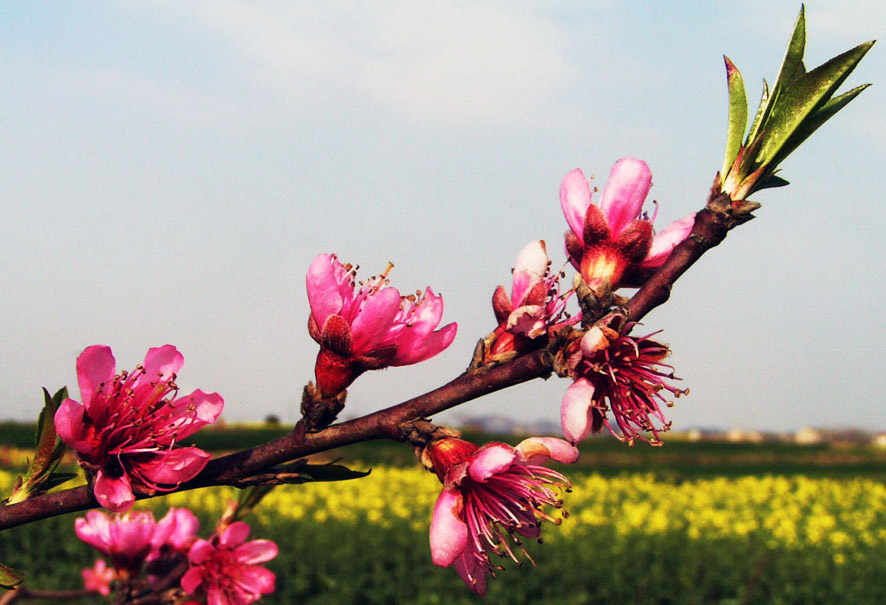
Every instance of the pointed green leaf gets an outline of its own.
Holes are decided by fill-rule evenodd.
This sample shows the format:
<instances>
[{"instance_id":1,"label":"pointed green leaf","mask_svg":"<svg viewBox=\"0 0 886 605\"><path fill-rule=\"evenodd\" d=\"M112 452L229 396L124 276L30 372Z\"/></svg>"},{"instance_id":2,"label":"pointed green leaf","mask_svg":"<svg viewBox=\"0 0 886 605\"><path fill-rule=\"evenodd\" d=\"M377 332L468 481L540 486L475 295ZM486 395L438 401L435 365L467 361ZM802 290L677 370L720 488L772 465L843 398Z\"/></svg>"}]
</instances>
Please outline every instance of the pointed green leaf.
<instances>
[{"instance_id":1,"label":"pointed green leaf","mask_svg":"<svg viewBox=\"0 0 886 605\"><path fill-rule=\"evenodd\" d=\"M805 120L783 146L773 160L772 165L778 165L791 153L797 148L817 129L871 84L864 84L836 97L831 98L819 109Z\"/></svg>"},{"instance_id":2,"label":"pointed green leaf","mask_svg":"<svg viewBox=\"0 0 886 605\"><path fill-rule=\"evenodd\" d=\"M306 481L337 481L355 479L364 477L370 474L371 470L363 471L357 471L344 466L331 463L321 465L311 464L306 464L299 469L299 474L303 476Z\"/></svg>"},{"instance_id":3,"label":"pointed green leaf","mask_svg":"<svg viewBox=\"0 0 886 605\"><path fill-rule=\"evenodd\" d=\"M769 164L803 122L826 103L870 48L873 42L867 42L833 58L820 66L798 78L779 95L765 126L764 142L757 157L757 161L762 164Z\"/></svg>"},{"instance_id":4,"label":"pointed green leaf","mask_svg":"<svg viewBox=\"0 0 886 605\"><path fill-rule=\"evenodd\" d=\"M24 573L20 571L0 563L0 587L11 589L21 584L24 579Z\"/></svg>"},{"instance_id":5,"label":"pointed green leaf","mask_svg":"<svg viewBox=\"0 0 886 605\"><path fill-rule=\"evenodd\" d=\"M34 459L29 470L29 475L38 473L46 469L50 462L54 450L56 446L56 432L54 424L54 417L56 409L54 398L50 396L48 391L44 388L44 394L45 404L39 415L36 439L36 449Z\"/></svg>"},{"instance_id":6,"label":"pointed green leaf","mask_svg":"<svg viewBox=\"0 0 886 605\"><path fill-rule=\"evenodd\" d=\"M768 114L771 96L768 83L764 78L763 83L763 89L758 107L754 120L745 140L745 146L749 146L754 139L756 138L761 126Z\"/></svg>"},{"instance_id":7,"label":"pointed green leaf","mask_svg":"<svg viewBox=\"0 0 886 605\"><path fill-rule=\"evenodd\" d=\"M770 175L770 176L758 182L754 189L755 191L764 189L769 188L774 188L781 187L789 185L788 181L780 177L774 175Z\"/></svg>"},{"instance_id":8,"label":"pointed green leaf","mask_svg":"<svg viewBox=\"0 0 886 605\"><path fill-rule=\"evenodd\" d=\"M726 151L720 174L725 180L727 172L732 165L739 152L747 123L748 109L746 93L741 73L728 57L724 56L727 73L727 82L729 93L729 112Z\"/></svg>"},{"instance_id":9,"label":"pointed green leaf","mask_svg":"<svg viewBox=\"0 0 886 605\"><path fill-rule=\"evenodd\" d=\"M802 4L800 12L795 23L795 27L792 34L778 77L775 83L775 89L782 89L787 87L798 78L804 75L806 72L803 60L806 41L805 12L805 8Z\"/></svg>"},{"instance_id":10,"label":"pointed green leaf","mask_svg":"<svg viewBox=\"0 0 886 605\"><path fill-rule=\"evenodd\" d=\"M51 473L45 481L41 482L40 491L47 491L79 476L75 473Z\"/></svg>"}]
</instances>

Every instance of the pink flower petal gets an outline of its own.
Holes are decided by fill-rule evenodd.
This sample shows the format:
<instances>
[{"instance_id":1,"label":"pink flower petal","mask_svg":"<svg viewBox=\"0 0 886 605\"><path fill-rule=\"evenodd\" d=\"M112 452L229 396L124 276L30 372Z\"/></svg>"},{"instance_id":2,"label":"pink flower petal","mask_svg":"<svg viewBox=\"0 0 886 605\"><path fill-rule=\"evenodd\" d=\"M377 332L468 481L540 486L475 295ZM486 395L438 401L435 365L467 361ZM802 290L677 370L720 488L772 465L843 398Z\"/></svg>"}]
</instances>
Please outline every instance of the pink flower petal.
<instances>
[{"instance_id":1,"label":"pink flower petal","mask_svg":"<svg viewBox=\"0 0 886 605\"><path fill-rule=\"evenodd\" d=\"M567 174L561 183L560 192L561 209L572 232L581 240L583 235L585 216L590 205L592 195L589 184L581 170L575 169Z\"/></svg>"},{"instance_id":2,"label":"pink flower petal","mask_svg":"<svg viewBox=\"0 0 886 605\"><path fill-rule=\"evenodd\" d=\"M89 452L93 446L87 441L88 432L84 417L85 408L74 400L65 399L56 411L54 418L55 427L58 435L66 445L79 452Z\"/></svg>"},{"instance_id":3,"label":"pink flower petal","mask_svg":"<svg viewBox=\"0 0 886 605\"><path fill-rule=\"evenodd\" d=\"M340 279L341 281L343 269L333 255L323 253L317 255L312 262L307 273L306 284L311 314L318 327L323 326L327 318L331 315L340 313L343 306L343 299Z\"/></svg>"},{"instance_id":4,"label":"pink flower petal","mask_svg":"<svg viewBox=\"0 0 886 605\"><path fill-rule=\"evenodd\" d=\"M203 577L204 573L202 567L191 567L182 577L180 582L183 589L189 594L193 594L200 586L203 582Z\"/></svg>"},{"instance_id":5,"label":"pink flower petal","mask_svg":"<svg viewBox=\"0 0 886 605\"><path fill-rule=\"evenodd\" d=\"M211 456L201 449L194 447L176 448L147 456L143 459L133 460L130 465L134 475L143 477L152 483L166 485L177 485L193 478L205 467Z\"/></svg>"},{"instance_id":6,"label":"pink flower petal","mask_svg":"<svg viewBox=\"0 0 886 605\"><path fill-rule=\"evenodd\" d=\"M269 561L278 556L278 547L272 540L254 540L236 547L233 553L235 558L239 563L253 565Z\"/></svg>"},{"instance_id":7,"label":"pink flower petal","mask_svg":"<svg viewBox=\"0 0 886 605\"><path fill-rule=\"evenodd\" d=\"M484 596L486 591L487 573L487 568L484 562L474 555L473 551L466 549L454 563L454 568L468 588L477 595Z\"/></svg>"},{"instance_id":8,"label":"pink flower petal","mask_svg":"<svg viewBox=\"0 0 886 605\"><path fill-rule=\"evenodd\" d=\"M165 346L149 348L144 361L145 373L144 378L150 381L167 381L179 372L184 362L183 356L173 345L163 345Z\"/></svg>"},{"instance_id":9,"label":"pink flower petal","mask_svg":"<svg viewBox=\"0 0 886 605\"><path fill-rule=\"evenodd\" d=\"M430 358L445 350L453 341L457 332L457 325L454 321L437 331L424 335L406 328L401 333L397 354L392 365L400 366L414 364Z\"/></svg>"},{"instance_id":10,"label":"pink flower petal","mask_svg":"<svg viewBox=\"0 0 886 605\"><path fill-rule=\"evenodd\" d=\"M592 399L594 391L593 385L586 378L579 378L567 390L562 400L561 407L561 423L564 436L567 440L574 444L579 442L589 434L592 428L590 416Z\"/></svg>"},{"instance_id":11,"label":"pink flower petal","mask_svg":"<svg viewBox=\"0 0 886 605\"><path fill-rule=\"evenodd\" d=\"M650 250L644 260L640 263L640 267L647 268L655 268L661 266L667 259L670 255L674 247L686 239L693 229L695 220L695 212L685 217L668 225L665 229L654 236Z\"/></svg>"},{"instance_id":12,"label":"pink flower petal","mask_svg":"<svg viewBox=\"0 0 886 605\"><path fill-rule=\"evenodd\" d=\"M220 587L213 585L207 589L207 605L246 605L243 603L231 602Z\"/></svg>"},{"instance_id":13,"label":"pink flower petal","mask_svg":"<svg viewBox=\"0 0 886 605\"><path fill-rule=\"evenodd\" d=\"M432 560L438 566L450 566L466 548L468 543L468 533L467 526L460 518L463 503L461 493L456 490L447 490L443 489L436 502L430 527L430 545Z\"/></svg>"},{"instance_id":14,"label":"pink flower petal","mask_svg":"<svg viewBox=\"0 0 886 605\"><path fill-rule=\"evenodd\" d=\"M215 550L215 547L208 541L204 539L197 539L192 545L189 550L188 557L189 562L194 565L198 565L206 561Z\"/></svg>"},{"instance_id":15,"label":"pink flower petal","mask_svg":"<svg viewBox=\"0 0 886 605\"><path fill-rule=\"evenodd\" d=\"M116 371L116 363L110 347L102 345L93 345L85 349L78 358L76 363L79 388L81 393L81 399L88 411L91 407L101 384L112 381Z\"/></svg>"},{"instance_id":16,"label":"pink flower petal","mask_svg":"<svg viewBox=\"0 0 886 605\"><path fill-rule=\"evenodd\" d=\"M472 479L479 482L484 482L494 475L508 468L513 462L516 457L516 451L510 446L499 443L490 443L483 446L477 450L470 461L468 471Z\"/></svg>"},{"instance_id":17,"label":"pink flower petal","mask_svg":"<svg viewBox=\"0 0 886 605\"><path fill-rule=\"evenodd\" d=\"M99 504L104 508L113 512L120 513L127 511L131 508L135 500L130 484L129 478L125 474L119 477L110 477L102 470L97 470L94 483L94 494Z\"/></svg>"},{"instance_id":18,"label":"pink flower petal","mask_svg":"<svg viewBox=\"0 0 886 605\"><path fill-rule=\"evenodd\" d=\"M601 198L600 208L606 218L610 228L612 240L616 240L624 228L639 216L646 197L651 186L652 174L647 164L641 160L630 158L622 158L613 167Z\"/></svg>"},{"instance_id":19,"label":"pink flower petal","mask_svg":"<svg viewBox=\"0 0 886 605\"><path fill-rule=\"evenodd\" d=\"M158 549L162 546L168 544L176 549L181 549L188 545L194 539L199 528L199 521L190 510L183 508L170 508L165 516L156 524L151 540L153 548Z\"/></svg>"},{"instance_id":20,"label":"pink flower petal","mask_svg":"<svg viewBox=\"0 0 886 605\"><path fill-rule=\"evenodd\" d=\"M573 463L578 459L579 451L575 446L561 439L544 437L533 437L526 439L516 446L519 457L524 463L538 465L543 464L551 458L559 462L569 464Z\"/></svg>"},{"instance_id":21,"label":"pink flower petal","mask_svg":"<svg viewBox=\"0 0 886 605\"><path fill-rule=\"evenodd\" d=\"M548 264L548 258L543 240L536 240L526 245L521 251L516 260L513 272L511 298L512 306L517 307L522 305L527 294L535 285L543 280L547 272Z\"/></svg>"},{"instance_id":22,"label":"pink flower petal","mask_svg":"<svg viewBox=\"0 0 886 605\"><path fill-rule=\"evenodd\" d=\"M189 437L206 425L215 423L225 407L223 399L218 393L206 393L198 389L190 394L174 400L171 409L167 408L168 412L158 416L153 420L154 428L162 430L166 435L166 441L163 436L157 439L159 443L170 444L173 439L178 442Z\"/></svg>"},{"instance_id":23,"label":"pink flower petal","mask_svg":"<svg viewBox=\"0 0 886 605\"><path fill-rule=\"evenodd\" d=\"M351 324L352 354L358 357L373 350L385 337L392 328L392 323L400 308L400 294L396 288L386 287L367 298L360 311Z\"/></svg>"},{"instance_id":24,"label":"pink flower petal","mask_svg":"<svg viewBox=\"0 0 886 605\"><path fill-rule=\"evenodd\" d=\"M523 335L532 338L536 338L545 332L547 327L547 309L545 305L525 305L517 308L510 314L505 328L510 332Z\"/></svg>"},{"instance_id":25,"label":"pink flower petal","mask_svg":"<svg viewBox=\"0 0 886 605\"><path fill-rule=\"evenodd\" d=\"M110 534L110 520L107 514L97 511L90 511L86 513L86 518L78 517L75 521L75 533L81 540L105 554L109 554L111 541Z\"/></svg>"},{"instance_id":26,"label":"pink flower petal","mask_svg":"<svg viewBox=\"0 0 886 605\"><path fill-rule=\"evenodd\" d=\"M249 566L240 566L235 573L235 580L239 587L245 591L253 595L269 594L275 591L275 574L269 570L263 567Z\"/></svg>"},{"instance_id":27,"label":"pink flower petal","mask_svg":"<svg viewBox=\"0 0 886 605\"><path fill-rule=\"evenodd\" d=\"M241 521L233 523L224 530L219 539L219 547L229 549L240 545L248 538L250 531L249 525Z\"/></svg>"}]
</instances>

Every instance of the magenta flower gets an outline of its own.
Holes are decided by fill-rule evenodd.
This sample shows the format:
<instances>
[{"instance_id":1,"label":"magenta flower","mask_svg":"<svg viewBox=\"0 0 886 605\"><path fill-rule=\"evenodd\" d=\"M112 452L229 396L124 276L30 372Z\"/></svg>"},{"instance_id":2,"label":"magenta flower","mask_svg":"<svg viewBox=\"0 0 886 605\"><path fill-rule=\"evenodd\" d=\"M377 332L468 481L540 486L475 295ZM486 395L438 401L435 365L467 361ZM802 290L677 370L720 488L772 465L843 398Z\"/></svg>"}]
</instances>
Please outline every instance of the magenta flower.
<instances>
[{"instance_id":1,"label":"magenta flower","mask_svg":"<svg viewBox=\"0 0 886 605\"><path fill-rule=\"evenodd\" d=\"M578 458L578 449L564 441L552 438L528 438L515 448L501 443L490 443L480 447L460 439L448 438L430 444L428 451L434 469L444 486L435 506L430 529L430 544L433 563L442 566L452 565L468 587L477 594L485 595L487 575L503 568L493 563L490 555L507 556L519 563L515 549L535 564L521 543L520 537L538 538L540 534L540 521L547 520L559 525L562 519L553 517L543 509L549 506L562 510L560 492L568 489L570 485L566 476L540 465L550 459L570 464Z\"/></svg>"},{"instance_id":2,"label":"magenta flower","mask_svg":"<svg viewBox=\"0 0 886 605\"><path fill-rule=\"evenodd\" d=\"M672 404L661 392L667 392L676 397L689 392L673 387L666 379L676 380L672 367L662 362L670 352L666 346L650 339L649 335L635 339L606 328L592 327L581 339L581 350L573 356L571 374L577 378L564 395L561 406L561 422L565 438L573 443L578 443L591 432L599 432L605 424L613 435L632 444L638 438L660 446L659 432L668 430L671 426L662 413L659 403ZM618 427L618 432L611 426L607 413L610 409ZM644 437L644 433L653 433L651 438ZM657 428L652 420L660 422Z\"/></svg>"},{"instance_id":3,"label":"magenta flower","mask_svg":"<svg viewBox=\"0 0 886 605\"><path fill-rule=\"evenodd\" d=\"M198 539L192 545L188 555L190 567L181 580L181 586L190 596L199 593L205 595L208 605L247 605L256 601L263 595L273 593L275 589L275 575L269 570L259 565L276 557L279 550L274 542L267 540L256 540L245 542L250 532L249 526L241 520L230 525L219 535L215 535L210 540Z\"/></svg>"},{"instance_id":4,"label":"magenta flower","mask_svg":"<svg viewBox=\"0 0 886 605\"><path fill-rule=\"evenodd\" d=\"M149 349L143 364L131 372L116 373L116 362L109 347L97 345L87 348L77 359L77 373L83 404L67 398L55 413L55 423L59 437L79 455L80 463L91 476L95 497L101 506L116 513L130 509L134 501L133 486L156 490L170 490L197 475L209 461L209 454L195 447L173 447L204 426L215 422L225 405L220 395L196 390L187 396L177 397L176 375L183 364L183 356L171 345Z\"/></svg>"},{"instance_id":5,"label":"magenta flower","mask_svg":"<svg viewBox=\"0 0 886 605\"><path fill-rule=\"evenodd\" d=\"M493 295L493 309L502 330L517 336L533 339L547 333L548 328L559 321L564 311L568 296L561 296L559 292L559 274L550 272L550 263L543 240L536 240L526 245L518 255L513 271L512 289L509 297L503 286L498 286Z\"/></svg>"},{"instance_id":6,"label":"magenta flower","mask_svg":"<svg viewBox=\"0 0 886 605\"><path fill-rule=\"evenodd\" d=\"M121 516L112 517L102 511L88 511L85 518L80 517L75 520L75 533L80 539L109 557L118 573L128 575L138 573L151 550L155 519L150 511L131 511Z\"/></svg>"},{"instance_id":7,"label":"magenta flower","mask_svg":"<svg viewBox=\"0 0 886 605\"><path fill-rule=\"evenodd\" d=\"M111 584L117 577L115 571L107 565L103 559L96 559L93 568L86 568L81 571L81 576L83 577L85 590L98 593L103 596L108 596L111 591Z\"/></svg>"},{"instance_id":8,"label":"magenta flower","mask_svg":"<svg viewBox=\"0 0 886 605\"><path fill-rule=\"evenodd\" d=\"M592 192L583 173L577 169L568 173L562 182L560 190L561 207L570 229L566 234L566 249L572 263L593 290L602 286L614 291L619 286L641 285L645 274L661 265L666 261L674 247L688 236L694 224L694 213L674 222L658 234L653 235L653 219L647 219L641 210L652 183L652 175L645 161L624 157L613 166L609 179L604 189L599 207L591 203Z\"/></svg>"},{"instance_id":9,"label":"magenta flower","mask_svg":"<svg viewBox=\"0 0 886 605\"><path fill-rule=\"evenodd\" d=\"M315 366L317 385L324 397L332 397L341 392L366 370L413 364L434 356L450 345L456 335L457 325L453 322L436 331L443 314L443 300L428 287L424 293L402 297L397 289L387 285L387 271L356 286L355 271L350 265L342 265L334 255L320 253L311 264L306 280L310 308L309 329L311 335L321 346Z\"/></svg>"},{"instance_id":10,"label":"magenta flower","mask_svg":"<svg viewBox=\"0 0 886 605\"><path fill-rule=\"evenodd\" d=\"M183 551L188 550L194 541L200 524L198 518L187 508L170 508L165 516L157 522L152 535L152 548L155 553L165 548L175 551Z\"/></svg>"}]
</instances>

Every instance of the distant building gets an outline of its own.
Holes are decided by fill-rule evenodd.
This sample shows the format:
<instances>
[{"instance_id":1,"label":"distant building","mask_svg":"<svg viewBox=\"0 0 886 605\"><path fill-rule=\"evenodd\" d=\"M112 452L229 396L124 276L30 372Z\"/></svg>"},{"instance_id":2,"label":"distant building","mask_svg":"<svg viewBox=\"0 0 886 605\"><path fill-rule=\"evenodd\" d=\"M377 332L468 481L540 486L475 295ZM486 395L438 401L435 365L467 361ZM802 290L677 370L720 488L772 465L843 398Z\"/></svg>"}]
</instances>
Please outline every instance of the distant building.
<instances>
[{"instance_id":1,"label":"distant building","mask_svg":"<svg viewBox=\"0 0 886 605\"><path fill-rule=\"evenodd\" d=\"M822 433L818 430L810 427L803 427L794 433L794 442L803 445L809 445L821 443L823 439Z\"/></svg>"},{"instance_id":2,"label":"distant building","mask_svg":"<svg viewBox=\"0 0 886 605\"><path fill-rule=\"evenodd\" d=\"M725 436L726 440L732 442L762 443L764 440L763 434L758 431L737 429L733 428L726 431Z\"/></svg>"},{"instance_id":3,"label":"distant building","mask_svg":"<svg viewBox=\"0 0 886 605\"><path fill-rule=\"evenodd\" d=\"M878 448L886 449L886 433L879 433L874 436L871 441L871 446Z\"/></svg>"}]
</instances>

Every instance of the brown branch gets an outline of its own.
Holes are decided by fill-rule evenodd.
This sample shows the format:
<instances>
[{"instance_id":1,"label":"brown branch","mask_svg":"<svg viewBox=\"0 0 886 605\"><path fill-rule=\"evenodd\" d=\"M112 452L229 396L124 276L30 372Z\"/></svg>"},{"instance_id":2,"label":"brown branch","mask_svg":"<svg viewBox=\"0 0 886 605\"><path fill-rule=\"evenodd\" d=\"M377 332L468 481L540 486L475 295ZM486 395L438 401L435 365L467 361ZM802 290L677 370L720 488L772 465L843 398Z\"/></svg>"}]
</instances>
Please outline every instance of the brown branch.
<instances>
[{"instance_id":1,"label":"brown branch","mask_svg":"<svg viewBox=\"0 0 886 605\"><path fill-rule=\"evenodd\" d=\"M626 321L633 322L641 320L648 313L668 300L674 282L708 250L720 244L725 238L729 230L753 218L750 213L759 206L755 203L743 201L732 202L726 194L719 193L717 181L712 191L706 207L697 213L692 231L686 239L674 248L667 260L642 286L624 307Z\"/></svg>"},{"instance_id":2,"label":"brown branch","mask_svg":"<svg viewBox=\"0 0 886 605\"><path fill-rule=\"evenodd\" d=\"M383 438L402 440L401 425L406 422L424 418L495 391L533 379L550 375L554 360L547 350L539 349L484 371L466 373L439 388L399 404L354 420L333 425L316 432L308 432L304 421L300 421L291 433L271 442L212 460L198 476L173 491L182 491L215 485L234 484L269 467L308 455L359 442ZM691 234L676 247L666 262L651 276L623 308L625 321L638 321L653 309L667 301L674 282L705 252L721 243L730 229L753 218L751 212L759 206L752 202L730 200L729 196L720 192L716 181L706 206L698 212ZM38 496L23 502L0 508L0 530L45 518L96 507L96 502L88 485L72 489ZM137 490L138 500L165 494Z\"/></svg>"},{"instance_id":3,"label":"brown branch","mask_svg":"<svg viewBox=\"0 0 886 605\"><path fill-rule=\"evenodd\" d=\"M402 440L400 425L404 422L424 418L495 391L540 377L546 377L551 373L552 361L546 350L540 349L523 355L513 360L480 373L464 374L437 389L383 410L349 421L330 426L318 432L305 432L303 423L299 422L291 433L268 443L212 460L200 474L174 491L182 491L215 485L228 484L257 473L263 469L301 457L358 442L383 438ZM89 486L80 487L38 496L17 504L0 507L0 530L46 518L96 507L97 503ZM153 493L138 491L135 496L140 499L164 495L169 492Z\"/></svg>"}]
</instances>

